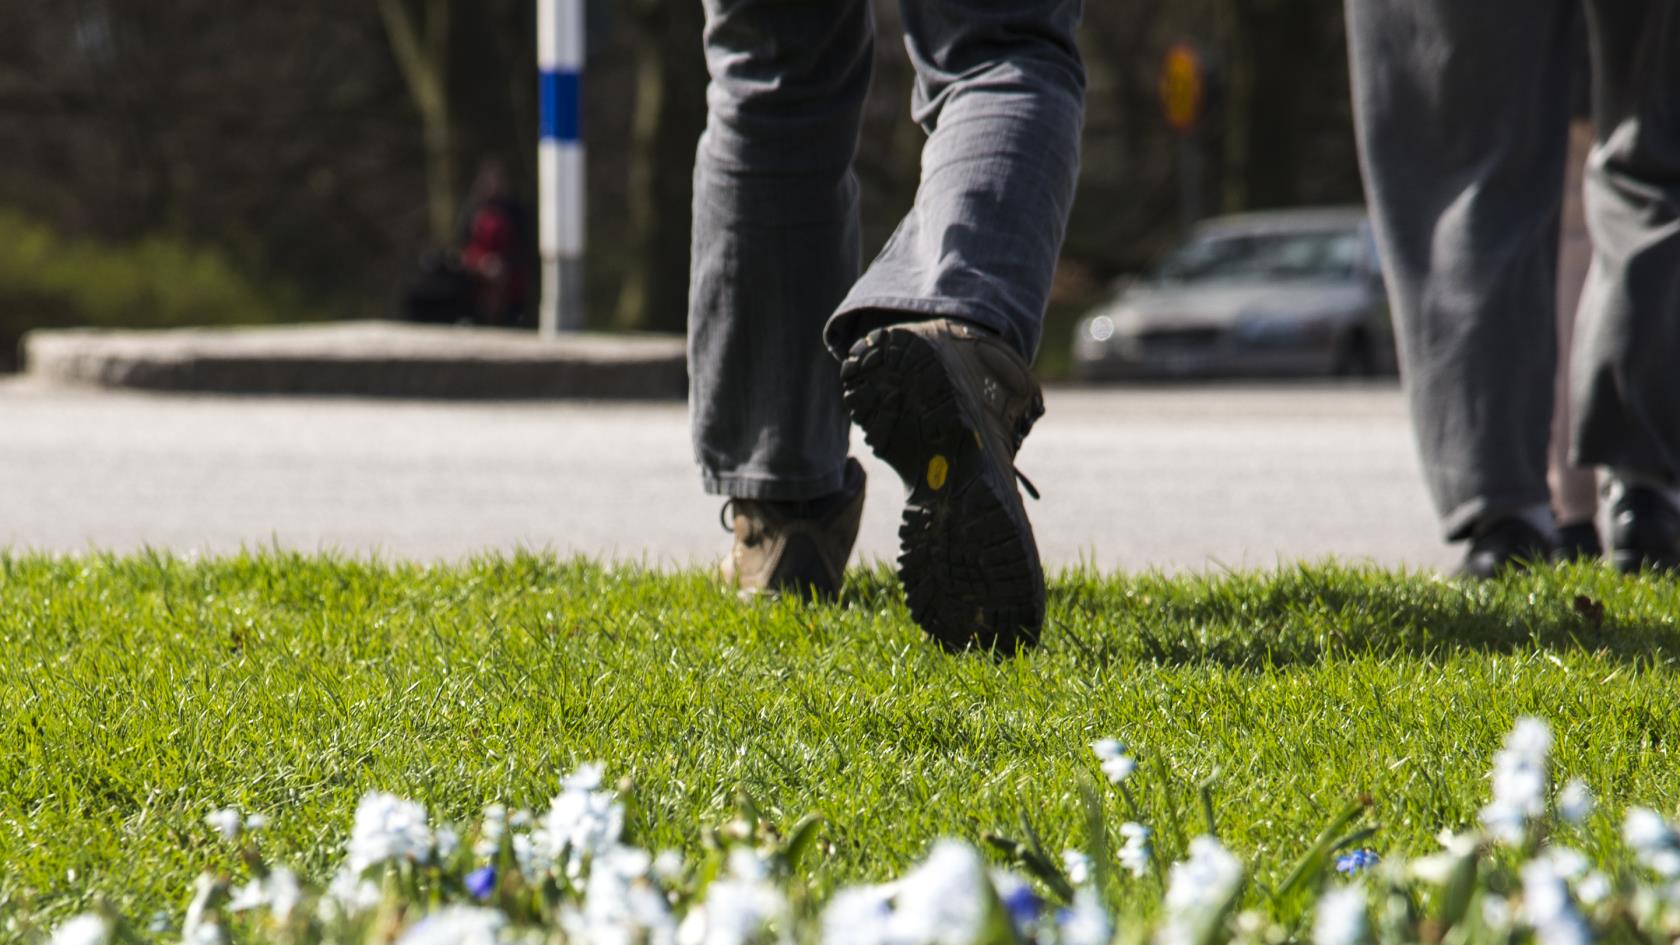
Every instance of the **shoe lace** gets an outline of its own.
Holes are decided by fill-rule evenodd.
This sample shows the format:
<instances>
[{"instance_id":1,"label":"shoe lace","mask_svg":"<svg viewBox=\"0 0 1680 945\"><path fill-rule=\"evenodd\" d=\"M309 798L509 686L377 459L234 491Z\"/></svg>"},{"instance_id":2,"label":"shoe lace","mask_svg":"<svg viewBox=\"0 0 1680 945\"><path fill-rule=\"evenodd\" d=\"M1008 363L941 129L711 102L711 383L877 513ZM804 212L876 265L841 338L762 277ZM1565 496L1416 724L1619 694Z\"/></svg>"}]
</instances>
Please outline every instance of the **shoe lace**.
<instances>
[{"instance_id":1,"label":"shoe lace","mask_svg":"<svg viewBox=\"0 0 1680 945\"><path fill-rule=\"evenodd\" d=\"M1045 412L1042 395L1035 395L1028 407L1018 419L1012 432L1012 456L1018 453L1025 439L1037 421ZM1018 468L1014 467L1014 474L1027 494L1036 501L1042 497L1032 481Z\"/></svg>"}]
</instances>

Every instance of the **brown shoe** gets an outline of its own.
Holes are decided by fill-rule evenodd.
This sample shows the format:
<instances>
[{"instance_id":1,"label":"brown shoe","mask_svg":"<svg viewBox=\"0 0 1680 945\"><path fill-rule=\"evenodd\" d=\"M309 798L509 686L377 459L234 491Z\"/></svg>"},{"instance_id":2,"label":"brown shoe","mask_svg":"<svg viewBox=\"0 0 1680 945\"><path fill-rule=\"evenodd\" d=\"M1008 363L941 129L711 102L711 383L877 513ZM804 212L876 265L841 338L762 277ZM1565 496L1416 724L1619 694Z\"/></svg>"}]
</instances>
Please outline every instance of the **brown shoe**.
<instances>
[{"instance_id":1,"label":"brown shoe","mask_svg":"<svg viewBox=\"0 0 1680 945\"><path fill-rule=\"evenodd\" d=\"M835 599L842 587L845 566L859 530L865 493L865 473L856 459L847 459L844 488L836 495L806 502L778 502L732 499L725 504L725 514L733 513L734 546L722 566L724 580L743 596L792 593L804 598Z\"/></svg>"},{"instance_id":2,"label":"brown shoe","mask_svg":"<svg viewBox=\"0 0 1680 945\"><path fill-rule=\"evenodd\" d=\"M896 470L910 490L900 529L900 572L911 614L920 626L946 649L981 648L1009 653L1037 643L1045 615L1044 577L1036 543L1018 491L1014 457L1043 408L1041 391L1024 359L997 336L958 320L936 320L895 325L872 331L853 346L841 369L845 403L872 449Z\"/></svg>"}]
</instances>

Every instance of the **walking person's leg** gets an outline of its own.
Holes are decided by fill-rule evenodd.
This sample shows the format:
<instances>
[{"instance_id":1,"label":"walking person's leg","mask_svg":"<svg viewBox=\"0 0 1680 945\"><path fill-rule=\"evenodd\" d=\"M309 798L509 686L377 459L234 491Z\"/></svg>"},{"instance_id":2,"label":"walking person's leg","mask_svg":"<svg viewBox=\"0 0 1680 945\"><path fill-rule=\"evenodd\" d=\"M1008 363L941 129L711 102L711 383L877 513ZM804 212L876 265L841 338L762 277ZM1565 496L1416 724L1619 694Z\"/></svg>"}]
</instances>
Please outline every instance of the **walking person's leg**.
<instances>
[{"instance_id":1,"label":"walking person's leg","mask_svg":"<svg viewBox=\"0 0 1680 945\"><path fill-rule=\"evenodd\" d=\"M1348 20L1357 127L1368 195L1388 280L1405 380L1424 472L1448 540L1471 540L1464 571L1485 577L1514 562L1548 556L1556 542L1546 475L1556 343L1554 326L1559 201L1562 194L1568 113L1567 42L1572 13L1569 0L1348 0Z\"/></svg>"},{"instance_id":2,"label":"walking person's leg","mask_svg":"<svg viewBox=\"0 0 1680 945\"><path fill-rule=\"evenodd\" d=\"M1595 255L1581 311L1580 348L1574 378L1580 411L1575 440L1577 462L1611 468L1612 555L1619 569L1680 568L1680 98L1680 8L1671 3L1618 3L1599 0L1588 4L1595 68L1594 124L1597 141L1587 171L1586 206Z\"/></svg>"},{"instance_id":3,"label":"walking person's leg","mask_svg":"<svg viewBox=\"0 0 1680 945\"><path fill-rule=\"evenodd\" d=\"M730 498L736 544L726 570L743 590L835 591L856 533L863 494L862 468L846 457L850 428L842 405L838 366L822 345L822 326L856 280L860 267L858 184L851 170L872 63L872 28L868 0L706 0L705 54L710 75L707 126L698 149L695 176L689 332L693 442L707 491Z\"/></svg>"},{"instance_id":4,"label":"walking person's leg","mask_svg":"<svg viewBox=\"0 0 1680 945\"><path fill-rule=\"evenodd\" d=\"M1572 559L1597 558L1604 553L1596 525L1598 487L1595 469L1574 465L1570 459L1573 398L1569 381L1576 316L1593 250L1586 228L1582 195L1584 168L1593 137L1589 124L1583 119L1571 123L1566 183L1563 204L1559 254L1557 327L1558 335L1558 360L1554 385L1554 414L1548 450L1548 479L1564 557Z\"/></svg>"},{"instance_id":5,"label":"walking person's leg","mask_svg":"<svg viewBox=\"0 0 1680 945\"><path fill-rule=\"evenodd\" d=\"M1015 480L1014 457L1043 404L1030 367L1074 195L1083 112L1084 71L1074 40L1080 0L908 0L902 6L909 50L917 72L915 115L929 135L923 152L921 181L913 208L828 325L826 340L844 357L845 400L872 447L893 466L911 489L901 529L901 573L912 615L928 633L948 647L1014 648L1037 641L1045 609L1042 566Z\"/></svg>"}]
</instances>

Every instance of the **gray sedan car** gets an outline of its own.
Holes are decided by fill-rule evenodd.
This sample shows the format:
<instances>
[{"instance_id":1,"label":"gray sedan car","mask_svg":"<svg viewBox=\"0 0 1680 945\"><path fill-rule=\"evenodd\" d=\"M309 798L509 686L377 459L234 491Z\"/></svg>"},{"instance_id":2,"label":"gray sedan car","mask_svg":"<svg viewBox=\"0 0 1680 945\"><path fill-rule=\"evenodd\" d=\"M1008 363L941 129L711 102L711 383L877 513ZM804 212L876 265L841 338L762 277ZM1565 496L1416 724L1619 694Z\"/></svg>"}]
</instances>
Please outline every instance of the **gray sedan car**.
<instances>
[{"instance_id":1,"label":"gray sedan car","mask_svg":"<svg viewBox=\"0 0 1680 945\"><path fill-rule=\"evenodd\" d=\"M1359 207L1250 213L1206 221L1148 278L1120 283L1109 298L1080 321L1073 342L1074 369L1080 378L1291 375L1327 374L1364 375L1393 372L1396 358L1380 266L1364 212Z\"/></svg>"}]
</instances>

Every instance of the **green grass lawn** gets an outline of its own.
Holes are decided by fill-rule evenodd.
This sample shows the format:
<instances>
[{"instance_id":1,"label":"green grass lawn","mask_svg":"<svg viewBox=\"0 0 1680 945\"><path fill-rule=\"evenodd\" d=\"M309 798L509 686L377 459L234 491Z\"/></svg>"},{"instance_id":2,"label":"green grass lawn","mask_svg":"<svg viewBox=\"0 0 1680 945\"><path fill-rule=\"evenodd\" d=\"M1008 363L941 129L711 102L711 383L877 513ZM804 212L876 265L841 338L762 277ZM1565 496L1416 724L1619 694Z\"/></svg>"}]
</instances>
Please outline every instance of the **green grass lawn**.
<instances>
[{"instance_id":1,"label":"green grass lawn","mask_svg":"<svg viewBox=\"0 0 1680 945\"><path fill-rule=\"evenodd\" d=\"M1626 803L1673 811L1680 796L1680 680L1671 658L1680 651L1680 587L1660 580L1624 581L1603 570L1567 569L1471 588L1428 577L1323 566L1270 574L1170 579L1069 573L1053 580L1046 648L1014 661L946 657L920 639L887 572L854 572L842 605L742 604L701 573L661 574L523 555L434 568L267 554L191 563L158 557L0 560L0 909L67 915L104 893L132 917L183 909L194 874L235 864L202 822L210 809L231 804L272 818L265 843L275 858L324 879L339 859L357 797L372 787L408 794L466 825L491 801L541 808L575 764L597 758L636 784L631 831L644 846L695 848L703 828L725 821L739 787L785 824L812 810L827 818L817 885L894 875L942 834L974 839L1030 816L1053 851L1085 841L1079 789L1097 775L1088 743L1108 734L1126 739L1144 766L1132 780L1166 859L1180 850L1169 807L1189 831L1201 820L1192 786L1211 777L1219 833L1271 883L1339 807L1367 792L1378 851L1429 851L1440 828L1470 824L1487 796L1489 759L1519 714L1552 722L1558 775L1583 775L1605 802L1592 834L1608 844Z\"/></svg>"}]
</instances>

